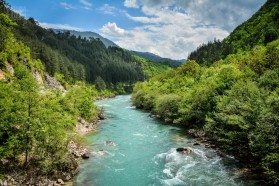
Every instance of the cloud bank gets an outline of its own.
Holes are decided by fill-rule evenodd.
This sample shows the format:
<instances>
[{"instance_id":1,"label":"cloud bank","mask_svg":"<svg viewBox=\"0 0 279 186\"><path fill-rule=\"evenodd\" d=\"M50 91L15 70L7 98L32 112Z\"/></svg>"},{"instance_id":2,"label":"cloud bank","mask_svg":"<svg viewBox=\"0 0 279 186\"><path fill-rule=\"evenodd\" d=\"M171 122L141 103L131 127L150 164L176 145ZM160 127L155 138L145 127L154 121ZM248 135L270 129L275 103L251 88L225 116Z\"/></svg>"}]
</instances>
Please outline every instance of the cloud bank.
<instances>
[{"instance_id":1,"label":"cloud bank","mask_svg":"<svg viewBox=\"0 0 279 186\"><path fill-rule=\"evenodd\" d=\"M139 9L142 13L141 17L132 15L132 11L125 13L125 16L129 19L141 25L131 29L120 28L115 22L109 22L100 29L101 34L117 43L121 47L133 50L151 52L164 57L169 57L175 59L185 59L189 54L192 51L202 44L214 39L223 39L239 24L246 20L258 9L260 5L264 3L264 0L228 0L224 1L216 0L125 0L123 5L128 8L135 9Z\"/></svg>"}]
</instances>

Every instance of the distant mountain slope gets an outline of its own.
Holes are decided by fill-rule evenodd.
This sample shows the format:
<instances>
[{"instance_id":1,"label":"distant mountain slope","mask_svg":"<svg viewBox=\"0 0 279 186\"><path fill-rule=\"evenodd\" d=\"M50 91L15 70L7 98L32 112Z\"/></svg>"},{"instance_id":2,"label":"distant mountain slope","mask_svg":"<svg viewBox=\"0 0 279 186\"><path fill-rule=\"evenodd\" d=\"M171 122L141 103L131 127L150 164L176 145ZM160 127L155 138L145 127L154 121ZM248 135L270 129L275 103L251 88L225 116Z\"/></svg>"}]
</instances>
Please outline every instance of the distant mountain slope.
<instances>
[{"instance_id":1,"label":"distant mountain slope","mask_svg":"<svg viewBox=\"0 0 279 186\"><path fill-rule=\"evenodd\" d=\"M240 50L248 50L252 49L255 45L265 45L270 42L276 40L279 36L279 0L268 0L250 19L240 25L226 38L222 41L216 40L207 44L204 44L199 47L189 55L188 59L195 60L200 64L210 65L214 62L225 58L227 55L235 53Z\"/></svg>"},{"instance_id":2,"label":"distant mountain slope","mask_svg":"<svg viewBox=\"0 0 279 186\"><path fill-rule=\"evenodd\" d=\"M182 59L184 60L174 60L167 58L163 58L155 54L148 52L143 52L133 51L129 51L132 53L138 56L146 59L152 61L156 62L160 62L166 64L170 66L176 67L182 65L180 64L186 60Z\"/></svg>"},{"instance_id":3,"label":"distant mountain slope","mask_svg":"<svg viewBox=\"0 0 279 186\"><path fill-rule=\"evenodd\" d=\"M159 56L149 52L144 52L132 51L133 50L129 51L133 54L148 60L155 62L160 62L165 64L169 66L176 67L181 65L181 63L185 61L185 59L179 60L174 60L167 58L163 58ZM54 31L58 32L62 32L69 31L70 33L71 34L76 36L77 37L86 38L88 39L92 37L93 38L97 39L99 38L103 43L106 47L120 47L112 41L94 32L88 31L83 31L67 30L55 29Z\"/></svg>"},{"instance_id":4,"label":"distant mountain slope","mask_svg":"<svg viewBox=\"0 0 279 186\"><path fill-rule=\"evenodd\" d=\"M3 13L9 16L12 20L16 22L17 24L12 31L18 41L22 42L30 48L31 56L34 59L39 59L44 65L47 72L53 76L56 74L62 74L66 81L70 82L74 82L77 80L86 81L92 83L96 83L97 80L101 80L106 83L108 88L115 89L118 84L132 84L135 82L144 80L144 73L143 65L140 61L136 61L134 57L127 51L118 47L106 47L99 39L86 39L72 35L68 32L62 32L56 33L52 30L48 30L40 27L33 17L27 20L18 14L10 10L9 8L2 6L0 13Z\"/></svg>"},{"instance_id":5,"label":"distant mountain slope","mask_svg":"<svg viewBox=\"0 0 279 186\"><path fill-rule=\"evenodd\" d=\"M103 43L106 47L110 47L108 46L115 47L120 47L112 41L106 38L105 38L98 34L94 32L89 31L85 31L83 32L79 31L69 30L71 34L72 34L78 37L79 36L81 36L81 38L85 38L84 37L88 39L91 37L96 38L94 39L98 39L99 38ZM64 30L60 30L61 31L66 31ZM56 30L56 31L60 31L58 30Z\"/></svg>"}]
</instances>

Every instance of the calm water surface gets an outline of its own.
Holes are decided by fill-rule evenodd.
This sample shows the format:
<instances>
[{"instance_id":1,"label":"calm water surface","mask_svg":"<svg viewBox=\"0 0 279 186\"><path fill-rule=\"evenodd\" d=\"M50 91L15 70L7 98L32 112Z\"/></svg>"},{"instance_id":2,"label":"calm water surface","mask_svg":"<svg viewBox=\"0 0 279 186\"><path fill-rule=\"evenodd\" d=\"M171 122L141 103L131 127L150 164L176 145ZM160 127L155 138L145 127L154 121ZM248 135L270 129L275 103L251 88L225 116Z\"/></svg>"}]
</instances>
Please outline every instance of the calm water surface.
<instances>
[{"instance_id":1,"label":"calm water surface","mask_svg":"<svg viewBox=\"0 0 279 186\"><path fill-rule=\"evenodd\" d=\"M92 157L82 163L80 172L76 179L76 185L81 186L156 186L174 185L179 186L185 185L194 186L211 186L222 185L226 186L235 185L253 185L252 180L242 179L243 176L235 165L233 157L221 158L215 150L207 148L203 146L193 146L195 140L186 136L180 128L164 125L158 121L149 117L148 113L136 109L131 105L130 96L117 96L116 98L100 101L95 104L104 107L105 113L107 119L101 122L97 133L93 134L87 136L89 147L92 152ZM193 148L194 152L190 155L183 155L174 150L178 147L189 147Z\"/></svg>"}]
</instances>

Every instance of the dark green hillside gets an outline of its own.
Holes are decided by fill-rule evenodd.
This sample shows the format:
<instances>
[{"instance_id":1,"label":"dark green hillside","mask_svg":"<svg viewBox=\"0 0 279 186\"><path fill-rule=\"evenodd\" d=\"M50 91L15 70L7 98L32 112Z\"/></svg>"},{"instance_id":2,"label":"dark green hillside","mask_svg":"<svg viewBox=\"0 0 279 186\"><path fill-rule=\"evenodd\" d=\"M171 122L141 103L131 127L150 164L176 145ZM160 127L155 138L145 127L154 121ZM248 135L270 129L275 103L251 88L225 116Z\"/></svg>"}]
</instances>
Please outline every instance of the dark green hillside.
<instances>
[{"instance_id":1,"label":"dark green hillside","mask_svg":"<svg viewBox=\"0 0 279 186\"><path fill-rule=\"evenodd\" d=\"M235 53L241 50L250 50L257 45L265 45L270 42L279 38L279 0L268 0L250 19L240 25L226 38L222 41L215 40L214 42L209 42L208 44L204 44L198 48L189 55L188 59L195 60L200 64L210 65L215 61L222 59L224 59L227 55Z\"/></svg>"},{"instance_id":2,"label":"dark green hillside","mask_svg":"<svg viewBox=\"0 0 279 186\"><path fill-rule=\"evenodd\" d=\"M126 51L117 47L111 47L107 48L99 39L87 39L71 35L70 32L62 32L56 33L50 30L46 30L37 25L32 18L28 20L17 21L16 34L18 39L21 40L30 47L34 58L39 58L46 66L46 70L51 74L58 72L63 74L67 77L71 77L74 79L79 79L83 76L89 82L94 83L97 77L101 77L105 81L107 85L116 84L122 82L131 83L142 80L144 75L140 62L135 61L131 55ZM86 74L78 74L83 71Z\"/></svg>"},{"instance_id":3,"label":"dark green hillside","mask_svg":"<svg viewBox=\"0 0 279 186\"><path fill-rule=\"evenodd\" d=\"M120 47L112 41L106 38L105 38L98 34L90 31L79 31L69 30L71 34L76 36L79 37L79 36L83 38L84 38L84 37L88 39L92 37L96 39L98 39L98 38L103 42L106 47ZM62 32L64 31L62 30L56 30L54 31Z\"/></svg>"},{"instance_id":4,"label":"dark green hillside","mask_svg":"<svg viewBox=\"0 0 279 186\"><path fill-rule=\"evenodd\" d=\"M159 56L152 53L146 52L131 51L129 51L133 54L146 59L151 61L158 62L162 63L163 64L167 65L171 67L177 67L181 65L185 60L173 60L168 58L164 58Z\"/></svg>"},{"instance_id":5,"label":"dark green hillside","mask_svg":"<svg viewBox=\"0 0 279 186\"><path fill-rule=\"evenodd\" d=\"M257 12L247 21L238 26L230 35L230 36L225 39L224 42L231 43L234 49L237 50L237 49L248 50L259 44L265 44L279 38L279 0L269 0L260 8L261 9Z\"/></svg>"},{"instance_id":6,"label":"dark green hillside","mask_svg":"<svg viewBox=\"0 0 279 186\"><path fill-rule=\"evenodd\" d=\"M17 39L21 41L31 49L32 58L36 59L40 59L45 66L46 71L53 76L57 73L63 74L66 81L71 82L78 80L85 80L90 83L105 82L107 88L116 88L120 85L132 84L138 81L142 81L148 76L143 73L148 69L143 69L147 66L136 58L128 51L118 47L106 47L101 40L92 38L88 39L73 35L69 31L61 32L55 32L51 30L47 30L39 26L33 18L25 19L4 6L2 6L0 11L10 16L9 17L18 25L14 27L13 32Z\"/></svg>"}]
</instances>

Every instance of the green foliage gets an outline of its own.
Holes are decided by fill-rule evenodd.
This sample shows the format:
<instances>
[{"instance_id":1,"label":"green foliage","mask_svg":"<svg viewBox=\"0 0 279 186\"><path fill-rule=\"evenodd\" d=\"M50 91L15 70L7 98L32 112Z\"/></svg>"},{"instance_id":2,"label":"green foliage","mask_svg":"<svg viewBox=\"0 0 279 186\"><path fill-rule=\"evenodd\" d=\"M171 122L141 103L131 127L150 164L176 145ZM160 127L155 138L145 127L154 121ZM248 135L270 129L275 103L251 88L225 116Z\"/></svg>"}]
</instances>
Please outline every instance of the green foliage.
<instances>
[{"instance_id":1,"label":"green foliage","mask_svg":"<svg viewBox=\"0 0 279 186\"><path fill-rule=\"evenodd\" d=\"M99 76L98 76L95 81L95 83L97 90L105 90L106 88L106 84L104 80Z\"/></svg>"},{"instance_id":2,"label":"green foliage","mask_svg":"<svg viewBox=\"0 0 279 186\"><path fill-rule=\"evenodd\" d=\"M248 145L248 131L254 128L260 112L261 106L263 102L261 98L261 93L258 87L255 83L248 81L244 81L242 80L235 83L230 90L226 91L225 95L221 97L213 114L207 118L207 123L205 126L206 130L210 133L212 132L211 136L218 141L225 145L227 149L232 150L237 150L236 153L241 154L249 153L249 150L247 153ZM239 148L235 149L236 145Z\"/></svg>"},{"instance_id":3,"label":"green foliage","mask_svg":"<svg viewBox=\"0 0 279 186\"><path fill-rule=\"evenodd\" d=\"M266 44L275 40L278 39L278 34L279 36L278 31L279 30L272 28L268 30L265 34L264 39L264 43Z\"/></svg>"},{"instance_id":4,"label":"green foliage","mask_svg":"<svg viewBox=\"0 0 279 186\"><path fill-rule=\"evenodd\" d=\"M0 174L4 174L13 171L26 171L26 173L34 175L51 175L56 171L64 171L73 162L65 156L68 152L67 145L69 141L73 136L75 125L79 117L92 121L98 118L100 111L92 102L99 97L108 96L112 96L111 92L105 90L101 92L97 91L94 86L74 80L72 76L68 76L68 80L72 85L68 85L64 74L55 73L55 77L67 87L67 92L62 92L58 90L41 90L37 82L32 76L32 72L36 71L43 75L45 69L41 61L32 59L30 48L26 47L23 43L17 41L12 33L12 27L14 24L7 16L0 14L1 33L5 35L4 40L2 40L0 54L1 69L8 73L5 63L9 62L14 67L14 75L10 74L5 80L0 80Z\"/></svg>"},{"instance_id":5,"label":"green foliage","mask_svg":"<svg viewBox=\"0 0 279 186\"><path fill-rule=\"evenodd\" d=\"M239 26L231 33L229 37L225 39L226 42L231 43L232 43L234 50L242 49L243 50L248 50L252 48L257 45L266 43L272 41L276 39L276 32L278 31L279 27L278 20L279 5L277 1L267 1L265 5L262 6L260 10L255 13L250 19Z\"/></svg>"},{"instance_id":6,"label":"green foliage","mask_svg":"<svg viewBox=\"0 0 279 186\"><path fill-rule=\"evenodd\" d=\"M138 56L135 56L134 54L133 58L137 61L139 61L142 65L142 66L144 73L144 77L146 80L150 78L155 76L156 75L167 72L172 70L172 67L170 67L167 65L157 62L153 62L149 60L147 60Z\"/></svg>"},{"instance_id":7,"label":"green foliage","mask_svg":"<svg viewBox=\"0 0 279 186\"><path fill-rule=\"evenodd\" d=\"M255 46L252 50L229 55L224 59L214 63L209 67L203 67L194 61L190 60L177 69L176 71L158 75L146 82L136 84L132 98L132 100L136 107L149 110L159 116L163 120L169 123L179 124L187 127L203 129L220 147L244 159L248 159L255 164L256 167L260 169L271 183L278 184L278 133L279 135L278 126L279 121L278 116L279 105L278 84L279 80L278 71L279 40L276 40L264 46Z\"/></svg>"},{"instance_id":8,"label":"green foliage","mask_svg":"<svg viewBox=\"0 0 279 186\"><path fill-rule=\"evenodd\" d=\"M63 158L62 154L66 152L67 137L65 132L69 129L69 125L73 123L73 118L63 110L60 104L58 104L58 99L57 95L50 92L45 95L41 95L38 90L37 82L33 78L30 72L25 66L20 63L18 63L15 69L15 79L9 83L1 81L0 88L1 95L0 99L1 115L1 119L0 123L1 127L0 140L1 138L0 159L5 159L11 161L8 163L12 166L17 163L17 159L24 154L24 168L29 169L31 163L37 163L39 164L45 161L56 161L61 158ZM51 163L47 166L50 171L53 166ZM0 166L4 169L8 170L9 167ZM43 175L48 172L42 172Z\"/></svg>"},{"instance_id":9,"label":"green foliage","mask_svg":"<svg viewBox=\"0 0 279 186\"><path fill-rule=\"evenodd\" d=\"M177 69L177 73L181 75L187 75L192 76L199 72L200 67L199 64L195 63L197 62L193 60L188 60L187 62L182 65L182 66Z\"/></svg>"},{"instance_id":10,"label":"green foliage","mask_svg":"<svg viewBox=\"0 0 279 186\"><path fill-rule=\"evenodd\" d=\"M189 56L188 55L188 60L194 60L201 64L209 66L214 62L225 58L228 55L232 53L233 53L233 49L232 45L227 42L222 41L218 40L215 39L212 43L211 41L206 44L203 44L196 49L195 51L191 52Z\"/></svg>"},{"instance_id":11,"label":"green foliage","mask_svg":"<svg viewBox=\"0 0 279 186\"><path fill-rule=\"evenodd\" d=\"M170 95L163 95L159 97L156 101L156 103L154 111L159 114L164 118L165 122L172 122L176 119L178 118L177 115L178 113L179 103L181 99L181 97L177 95L173 94L168 94Z\"/></svg>"},{"instance_id":12,"label":"green foliage","mask_svg":"<svg viewBox=\"0 0 279 186\"><path fill-rule=\"evenodd\" d=\"M87 121L91 121L97 118L99 113L99 111L97 107L93 104L93 98L97 97L98 93L94 86L87 85L84 83L79 83L69 88L67 93L63 100L62 100L64 108L64 109L68 111L73 115L77 117L81 117L87 120Z\"/></svg>"}]
</instances>

